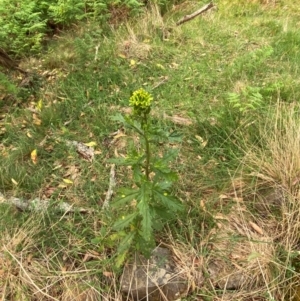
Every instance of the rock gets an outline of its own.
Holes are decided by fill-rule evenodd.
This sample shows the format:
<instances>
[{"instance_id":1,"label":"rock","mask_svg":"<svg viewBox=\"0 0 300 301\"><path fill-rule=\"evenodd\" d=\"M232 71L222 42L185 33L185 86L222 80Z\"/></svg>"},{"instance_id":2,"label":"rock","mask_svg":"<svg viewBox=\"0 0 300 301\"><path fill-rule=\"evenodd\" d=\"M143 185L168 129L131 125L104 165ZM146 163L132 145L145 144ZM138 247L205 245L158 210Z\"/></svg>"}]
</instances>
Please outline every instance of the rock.
<instances>
[{"instance_id":1,"label":"rock","mask_svg":"<svg viewBox=\"0 0 300 301\"><path fill-rule=\"evenodd\" d=\"M229 269L228 266L225 266L225 262L221 262L219 259L219 261L209 262L208 267L208 271L210 275L211 280L215 287L220 289L223 290L236 290L240 289L243 285L246 279L246 275L241 271L237 271L233 268Z\"/></svg>"},{"instance_id":2,"label":"rock","mask_svg":"<svg viewBox=\"0 0 300 301\"><path fill-rule=\"evenodd\" d=\"M135 254L135 257L125 266L121 280L121 291L126 300L131 299L136 301L145 300L154 301L166 300L170 301L178 299L188 291L188 282L180 272L176 266L172 258L171 253L167 248L156 247L153 251L149 260L139 254Z\"/></svg>"}]
</instances>

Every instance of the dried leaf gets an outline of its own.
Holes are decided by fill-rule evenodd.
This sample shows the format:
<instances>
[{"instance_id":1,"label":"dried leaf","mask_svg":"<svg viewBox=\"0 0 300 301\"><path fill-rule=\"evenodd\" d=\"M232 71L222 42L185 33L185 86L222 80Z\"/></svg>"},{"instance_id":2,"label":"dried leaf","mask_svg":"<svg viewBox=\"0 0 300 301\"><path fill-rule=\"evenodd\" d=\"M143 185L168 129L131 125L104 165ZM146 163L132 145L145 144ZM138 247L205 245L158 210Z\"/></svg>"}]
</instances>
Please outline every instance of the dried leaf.
<instances>
[{"instance_id":1,"label":"dried leaf","mask_svg":"<svg viewBox=\"0 0 300 301\"><path fill-rule=\"evenodd\" d=\"M218 213L213 217L217 220L227 220L228 222L228 217L227 217L221 213Z\"/></svg>"},{"instance_id":2,"label":"dried leaf","mask_svg":"<svg viewBox=\"0 0 300 301\"><path fill-rule=\"evenodd\" d=\"M207 140L204 140L201 136L197 135L195 135L195 137L200 143L203 148L207 145Z\"/></svg>"},{"instance_id":3,"label":"dried leaf","mask_svg":"<svg viewBox=\"0 0 300 301\"><path fill-rule=\"evenodd\" d=\"M43 107L43 103L41 99L40 99L37 104L36 107L37 110L40 111L41 111L42 107Z\"/></svg>"},{"instance_id":4,"label":"dried leaf","mask_svg":"<svg viewBox=\"0 0 300 301\"><path fill-rule=\"evenodd\" d=\"M52 170L56 170L62 167L62 164L59 164L55 166L54 167Z\"/></svg>"},{"instance_id":5,"label":"dried leaf","mask_svg":"<svg viewBox=\"0 0 300 301\"><path fill-rule=\"evenodd\" d=\"M113 277L114 274L113 273L108 271L104 271L103 274L103 276L110 278Z\"/></svg>"},{"instance_id":6,"label":"dried leaf","mask_svg":"<svg viewBox=\"0 0 300 301\"><path fill-rule=\"evenodd\" d=\"M33 163L33 164L37 164L37 151L35 148L31 153L31 159Z\"/></svg>"},{"instance_id":7,"label":"dried leaf","mask_svg":"<svg viewBox=\"0 0 300 301\"><path fill-rule=\"evenodd\" d=\"M164 113L164 118L169 120L176 124L184 125L188 126L193 124L192 120L187 118L181 117L177 115L169 116L165 114Z\"/></svg>"},{"instance_id":8,"label":"dried leaf","mask_svg":"<svg viewBox=\"0 0 300 301\"><path fill-rule=\"evenodd\" d=\"M255 223L253 222L249 222L250 225L253 229L254 230L261 235L265 234L264 233L262 229Z\"/></svg>"},{"instance_id":9,"label":"dried leaf","mask_svg":"<svg viewBox=\"0 0 300 301\"><path fill-rule=\"evenodd\" d=\"M93 147L97 145L98 144L94 141L90 141L92 142L85 143L83 144L89 147Z\"/></svg>"},{"instance_id":10,"label":"dried leaf","mask_svg":"<svg viewBox=\"0 0 300 301\"><path fill-rule=\"evenodd\" d=\"M42 121L38 118L36 114L33 114L33 124L37 125L41 125Z\"/></svg>"},{"instance_id":11,"label":"dried leaf","mask_svg":"<svg viewBox=\"0 0 300 301\"><path fill-rule=\"evenodd\" d=\"M224 194L220 194L219 196L219 200L220 198L221 200L224 199L229 199L230 197Z\"/></svg>"},{"instance_id":12,"label":"dried leaf","mask_svg":"<svg viewBox=\"0 0 300 301\"><path fill-rule=\"evenodd\" d=\"M60 188L66 188L68 186L65 184L61 183L57 186Z\"/></svg>"},{"instance_id":13,"label":"dried leaf","mask_svg":"<svg viewBox=\"0 0 300 301\"><path fill-rule=\"evenodd\" d=\"M157 67L161 69L165 70L165 67L164 66L160 64L156 64Z\"/></svg>"},{"instance_id":14,"label":"dried leaf","mask_svg":"<svg viewBox=\"0 0 300 301\"><path fill-rule=\"evenodd\" d=\"M256 259L260 257L261 255L261 254L257 252L253 252L248 256L247 260L250 261L254 259Z\"/></svg>"},{"instance_id":15,"label":"dried leaf","mask_svg":"<svg viewBox=\"0 0 300 301\"><path fill-rule=\"evenodd\" d=\"M56 187L47 187L44 192L44 195L47 197L45 198L50 198L54 193L56 191Z\"/></svg>"},{"instance_id":16,"label":"dried leaf","mask_svg":"<svg viewBox=\"0 0 300 301\"><path fill-rule=\"evenodd\" d=\"M116 140L121 137L125 137L126 135L123 133L122 132L118 133L118 134L113 136L113 139Z\"/></svg>"},{"instance_id":17,"label":"dried leaf","mask_svg":"<svg viewBox=\"0 0 300 301\"><path fill-rule=\"evenodd\" d=\"M200 202L200 206L205 212L206 208L205 203L203 199L201 199Z\"/></svg>"},{"instance_id":18,"label":"dried leaf","mask_svg":"<svg viewBox=\"0 0 300 301\"><path fill-rule=\"evenodd\" d=\"M63 179L63 182L67 184L73 184L73 181L69 179Z\"/></svg>"},{"instance_id":19,"label":"dried leaf","mask_svg":"<svg viewBox=\"0 0 300 301\"><path fill-rule=\"evenodd\" d=\"M11 180L14 185L18 185L18 183L15 179L11 178Z\"/></svg>"}]
</instances>

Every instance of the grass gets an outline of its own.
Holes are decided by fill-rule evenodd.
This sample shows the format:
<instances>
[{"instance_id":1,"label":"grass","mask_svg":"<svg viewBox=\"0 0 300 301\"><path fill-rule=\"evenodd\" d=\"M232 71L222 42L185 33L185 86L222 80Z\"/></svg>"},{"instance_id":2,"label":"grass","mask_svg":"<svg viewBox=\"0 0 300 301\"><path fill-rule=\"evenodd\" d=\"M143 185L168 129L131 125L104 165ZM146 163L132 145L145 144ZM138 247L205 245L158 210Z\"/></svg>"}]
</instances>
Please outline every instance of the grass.
<instances>
[{"instance_id":1,"label":"grass","mask_svg":"<svg viewBox=\"0 0 300 301\"><path fill-rule=\"evenodd\" d=\"M200 7L198 2L186 2L173 7L162 16L154 5L137 19L131 20L105 32L93 23L82 24L51 42L47 51L41 57L24 59L21 66L45 75L40 89L32 96L17 95L16 99L1 103L0 130L1 139L0 148L0 190L6 198L50 199L52 205L63 202L89 209L89 213L58 214L55 210L42 214L19 212L5 201L0 204L1 251L0 256L0 295L6 300L86 300L86 296L116 300L120 298L118 280L121 270L114 269L114 258L118 238L111 228L114 218L113 214L101 210L109 182L110 165L107 159L126 153L126 140L121 137L113 139L112 135L120 126L109 118L116 113L126 111L130 94L140 86L151 91L155 99L153 113L158 125L181 136L183 141L174 143L180 151L177 161L172 163L181 176L174 191L186 204L188 213L157 234L157 241L164 241L180 259L178 263L190 282L190 293L186 300L297 300L299 260L299 133L299 52L300 39L297 31L299 6L293 2L253 1L219 1L218 8L180 26L175 26L176 20ZM87 160L65 142L73 140L85 143L96 142L94 162ZM131 183L130 170L118 167L116 178L119 186ZM236 290L226 290L226 282L237 277L245 279ZM222 270L212 281L208 276L214 265ZM31 152L37 149L37 165L31 160ZM40 112L37 106L40 99L44 105ZM168 147L161 144L161 152Z\"/></svg>"}]
</instances>

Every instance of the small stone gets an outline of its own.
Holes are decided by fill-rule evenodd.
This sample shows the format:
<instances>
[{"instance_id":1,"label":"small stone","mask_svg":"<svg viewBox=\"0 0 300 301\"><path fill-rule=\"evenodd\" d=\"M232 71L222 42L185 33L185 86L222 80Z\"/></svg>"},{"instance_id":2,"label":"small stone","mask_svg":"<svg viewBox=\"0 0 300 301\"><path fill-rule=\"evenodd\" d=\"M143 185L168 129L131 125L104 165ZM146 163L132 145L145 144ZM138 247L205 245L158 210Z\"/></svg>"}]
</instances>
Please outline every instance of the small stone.
<instances>
[{"instance_id":1,"label":"small stone","mask_svg":"<svg viewBox=\"0 0 300 301\"><path fill-rule=\"evenodd\" d=\"M147 259L141 255L135 253L135 257L125 266L121 280L122 294L126 300L129 298L136 301L144 300L148 297L148 301L176 300L187 291L188 287L187 280L181 275L172 258L171 253L167 248L156 247L153 251L150 259Z\"/></svg>"}]
</instances>

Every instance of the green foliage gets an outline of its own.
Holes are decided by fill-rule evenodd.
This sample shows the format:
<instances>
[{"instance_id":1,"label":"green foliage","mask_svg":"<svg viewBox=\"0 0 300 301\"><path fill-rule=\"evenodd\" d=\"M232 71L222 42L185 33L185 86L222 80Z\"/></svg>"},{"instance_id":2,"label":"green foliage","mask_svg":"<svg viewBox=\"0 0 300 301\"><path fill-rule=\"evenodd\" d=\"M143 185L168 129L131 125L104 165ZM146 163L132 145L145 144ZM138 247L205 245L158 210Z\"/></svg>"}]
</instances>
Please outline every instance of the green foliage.
<instances>
[{"instance_id":1,"label":"green foliage","mask_svg":"<svg viewBox=\"0 0 300 301\"><path fill-rule=\"evenodd\" d=\"M247 87L247 88L243 90L239 93L228 93L226 99L228 102L230 108L234 113L234 111L241 114L242 116L250 112L248 111L254 111L260 109L263 105L263 98L260 92L258 91L261 89L254 87Z\"/></svg>"},{"instance_id":2,"label":"green foliage","mask_svg":"<svg viewBox=\"0 0 300 301\"><path fill-rule=\"evenodd\" d=\"M109 7L118 5L126 7L132 10L137 9L142 6L142 2L135 0L116 1L110 0L96 0L92 1L86 0L61 0L57 1L53 0L48 1L28 0L16 1L18 0L0 0L0 43L1 47L16 55L21 56L30 52L37 53L41 50L45 35L50 31L49 24L56 25L70 26L71 24L92 16L96 20L102 19L106 21L109 14Z\"/></svg>"},{"instance_id":3,"label":"green foliage","mask_svg":"<svg viewBox=\"0 0 300 301\"><path fill-rule=\"evenodd\" d=\"M261 72L261 70L266 63L267 65L267 60L273 55L274 51L274 49L270 46L266 46L259 48L247 53L244 55L238 58L234 63L233 68L233 72L239 76L239 77L244 73L248 73L246 74L251 75L257 72Z\"/></svg>"},{"instance_id":4,"label":"green foliage","mask_svg":"<svg viewBox=\"0 0 300 301\"><path fill-rule=\"evenodd\" d=\"M165 138L169 136L153 125L149 117L151 107L152 95L141 89L134 92L130 100L130 105L133 106L134 112L132 116L126 116L118 115L113 118L134 131L140 138L142 151L137 151L137 148L132 149L126 158L119 158L111 161L120 165L131 166L133 172L134 184L133 188L123 188L119 190L118 197L112 202L112 207L117 209L119 216L117 220L113 225L113 229L119 233L126 230L127 235L121 239L118 250L116 265L120 266L125 258L128 251L133 246L136 250L140 251L147 256L155 245L154 234L155 230L160 229L166 221L175 217L177 212L181 212L184 208L180 200L171 194L171 186L177 179L177 174L169 168L169 162L176 157L177 151L172 149L161 156L154 155L154 147L158 140L158 137Z\"/></svg>"},{"instance_id":5,"label":"green foliage","mask_svg":"<svg viewBox=\"0 0 300 301\"><path fill-rule=\"evenodd\" d=\"M16 86L12 83L10 81L6 75L0 71L0 93L7 94L5 93L12 94L16 95L18 90Z\"/></svg>"},{"instance_id":6,"label":"green foliage","mask_svg":"<svg viewBox=\"0 0 300 301\"><path fill-rule=\"evenodd\" d=\"M85 6L85 2L83 1L69 0L59 0L54 2L49 5L49 19L52 19L55 23L60 24L64 24L68 25L75 21L80 20L82 20L85 16L84 10Z\"/></svg>"},{"instance_id":7,"label":"green foliage","mask_svg":"<svg viewBox=\"0 0 300 301\"><path fill-rule=\"evenodd\" d=\"M0 43L2 48L7 49L17 54L25 53L30 50L40 50L43 37L46 31L46 21L43 17L37 1L26 0L20 1L0 0Z\"/></svg>"}]
</instances>

